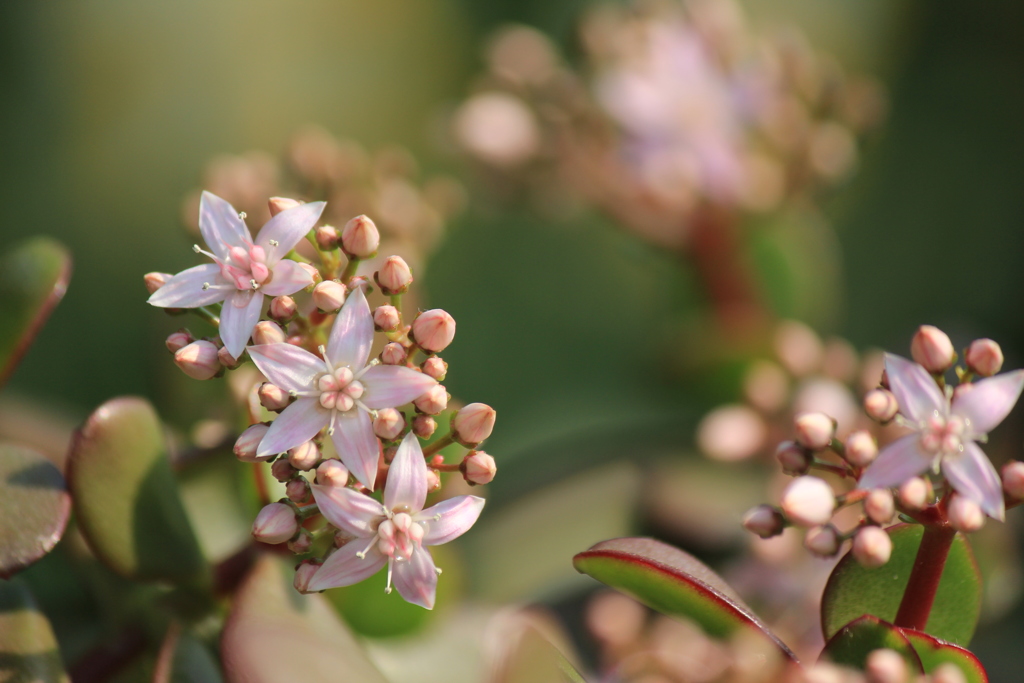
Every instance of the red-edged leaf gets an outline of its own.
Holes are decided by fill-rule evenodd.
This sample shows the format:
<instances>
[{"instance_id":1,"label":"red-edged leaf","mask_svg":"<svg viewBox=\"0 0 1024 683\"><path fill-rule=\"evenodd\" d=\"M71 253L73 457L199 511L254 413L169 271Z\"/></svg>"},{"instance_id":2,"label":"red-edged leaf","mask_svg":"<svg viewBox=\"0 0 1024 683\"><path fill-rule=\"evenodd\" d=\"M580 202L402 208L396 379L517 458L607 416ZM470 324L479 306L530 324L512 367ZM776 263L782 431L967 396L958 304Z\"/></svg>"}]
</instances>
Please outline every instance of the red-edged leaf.
<instances>
[{"instance_id":1,"label":"red-edged leaf","mask_svg":"<svg viewBox=\"0 0 1024 683\"><path fill-rule=\"evenodd\" d=\"M910 641L898 628L871 615L864 615L841 628L826 644L821 656L823 660L863 670L870 653L878 649L890 649L899 653L904 659L911 671L918 674L923 673L922 663Z\"/></svg>"},{"instance_id":2,"label":"red-edged leaf","mask_svg":"<svg viewBox=\"0 0 1024 683\"><path fill-rule=\"evenodd\" d=\"M914 648L923 666L925 673L932 673L940 664L951 663L957 665L964 674L968 683L988 683L988 676L980 662L973 653L957 645L942 640L925 633L911 629L900 629L902 633L908 640Z\"/></svg>"},{"instance_id":3,"label":"red-edged leaf","mask_svg":"<svg viewBox=\"0 0 1024 683\"><path fill-rule=\"evenodd\" d=\"M46 458L32 450L9 444L0 444L0 578L7 578L35 562L48 553L61 538L68 520L71 504L65 481L57 467Z\"/></svg>"}]
</instances>

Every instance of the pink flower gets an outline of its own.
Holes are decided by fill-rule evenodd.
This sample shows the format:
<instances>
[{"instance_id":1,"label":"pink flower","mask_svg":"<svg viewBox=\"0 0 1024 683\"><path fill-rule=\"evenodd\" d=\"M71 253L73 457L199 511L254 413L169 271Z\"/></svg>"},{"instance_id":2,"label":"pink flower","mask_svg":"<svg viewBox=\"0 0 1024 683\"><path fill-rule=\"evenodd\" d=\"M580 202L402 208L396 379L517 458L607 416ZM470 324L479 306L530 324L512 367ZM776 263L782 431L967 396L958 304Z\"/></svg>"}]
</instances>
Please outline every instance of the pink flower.
<instances>
[{"instance_id":1,"label":"pink flower","mask_svg":"<svg viewBox=\"0 0 1024 683\"><path fill-rule=\"evenodd\" d=\"M212 258L216 263L197 266L183 271L172 277L149 298L148 302L154 306L176 308L193 308L224 301L220 317L220 336L232 357L239 358L261 314L264 295L275 296L292 294L312 284L312 275L297 263L283 258L315 225L325 206L324 202L302 204L278 213L262 228L254 241L241 217L228 202L208 192L203 192L200 205L200 230L211 252L203 251L197 244L193 249Z\"/></svg>"},{"instance_id":2,"label":"pink flower","mask_svg":"<svg viewBox=\"0 0 1024 683\"><path fill-rule=\"evenodd\" d=\"M926 368L898 356L886 354L886 371L891 389L899 404L904 424L916 431L885 447L864 473L857 486L862 489L895 487L937 465L957 494L978 504L986 514L1001 521L1004 517L1003 495L999 475L976 442L985 440L987 433L1006 417L1016 402L1024 385L1024 369L959 386L952 396L944 395Z\"/></svg>"},{"instance_id":3,"label":"pink flower","mask_svg":"<svg viewBox=\"0 0 1024 683\"><path fill-rule=\"evenodd\" d=\"M250 357L269 381L289 392L296 399L273 422L257 450L257 457L282 453L311 439L326 426L341 460L360 482L373 490L381 447L374 433L371 415L384 408L392 408L408 403L436 384L435 380L415 370L401 366L367 364L373 339L374 325L369 307L361 288L356 287L345 302L334 323L326 348L320 346L321 358L293 345L284 343L248 346Z\"/></svg>"},{"instance_id":4,"label":"pink flower","mask_svg":"<svg viewBox=\"0 0 1024 683\"><path fill-rule=\"evenodd\" d=\"M345 487L313 485L313 493L320 511L331 524L355 538L330 555L309 582L308 591L317 591L354 584L371 576L387 563L388 577L386 592L391 592L391 581L405 600L431 610L434 605L438 571L427 546L444 544L465 533L480 516L485 500L475 496L457 496L423 510L428 485L427 468L418 439L411 432L402 441L390 466L382 504L373 498Z\"/></svg>"}]
</instances>

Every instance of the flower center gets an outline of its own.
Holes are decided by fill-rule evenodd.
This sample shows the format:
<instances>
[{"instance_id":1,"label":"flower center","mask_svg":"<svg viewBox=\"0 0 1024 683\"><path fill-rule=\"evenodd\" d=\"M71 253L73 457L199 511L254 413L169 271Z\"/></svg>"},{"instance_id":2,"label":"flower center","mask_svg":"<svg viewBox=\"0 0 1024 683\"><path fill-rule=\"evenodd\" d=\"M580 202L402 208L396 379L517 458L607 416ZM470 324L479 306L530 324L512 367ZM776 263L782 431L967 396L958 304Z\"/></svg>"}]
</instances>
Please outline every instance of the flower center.
<instances>
[{"instance_id":1,"label":"flower center","mask_svg":"<svg viewBox=\"0 0 1024 683\"><path fill-rule=\"evenodd\" d=\"M331 372L323 375L318 379L317 386L320 392L319 399L321 406L327 409L342 412L346 412L354 408L357 400L362 397L365 389L361 382L355 380L352 371L346 367L338 367Z\"/></svg>"},{"instance_id":2,"label":"flower center","mask_svg":"<svg viewBox=\"0 0 1024 683\"><path fill-rule=\"evenodd\" d=\"M399 561L410 559L416 548L421 547L424 531L422 525L415 523L408 513L400 512L381 522L377 530L377 539L378 549L385 555L394 560Z\"/></svg>"},{"instance_id":3,"label":"flower center","mask_svg":"<svg viewBox=\"0 0 1024 683\"><path fill-rule=\"evenodd\" d=\"M193 248L194 252L208 256L217 263L224 278L233 284L239 290L256 290L271 280L272 272L266 262L266 252L261 246L249 244L247 248L236 246L230 247L227 258L221 259L215 255L202 249L197 244ZM209 286L206 282L204 289Z\"/></svg>"},{"instance_id":4,"label":"flower center","mask_svg":"<svg viewBox=\"0 0 1024 683\"><path fill-rule=\"evenodd\" d=\"M944 454L957 453L963 450L963 443L966 429L966 425L963 419L955 415L947 418L937 414L928 420L921 431L920 444L924 451L933 454Z\"/></svg>"}]
</instances>

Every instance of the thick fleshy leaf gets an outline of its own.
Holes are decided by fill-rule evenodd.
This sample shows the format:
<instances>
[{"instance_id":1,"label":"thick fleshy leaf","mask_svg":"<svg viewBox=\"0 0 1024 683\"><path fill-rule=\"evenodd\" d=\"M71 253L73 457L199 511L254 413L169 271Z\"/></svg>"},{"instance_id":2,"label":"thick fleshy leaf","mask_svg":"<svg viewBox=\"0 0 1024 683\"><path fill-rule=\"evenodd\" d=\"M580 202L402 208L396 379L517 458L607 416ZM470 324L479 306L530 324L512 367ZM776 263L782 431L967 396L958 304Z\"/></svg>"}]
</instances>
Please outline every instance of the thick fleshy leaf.
<instances>
[{"instance_id":1,"label":"thick fleshy leaf","mask_svg":"<svg viewBox=\"0 0 1024 683\"><path fill-rule=\"evenodd\" d=\"M849 553L842 558L833 570L822 596L822 627L825 638L829 639L847 623L865 614L890 622L894 621L913 566L923 533L923 526L915 524L901 524L887 529L894 545L889 562L876 569L863 568ZM959 533L952 544L938 588L926 630L931 635L961 645L968 644L977 624L981 603L981 577L968 541Z\"/></svg>"},{"instance_id":2,"label":"thick fleshy leaf","mask_svg":"<svg viewBox=\"0 0 1024 683\"><path fill-rule=\"evenodd\" d=\"M354 373L362 370L367 362L372 344L374 327L371 312L361 287L356 287L348 296L336 318L331 330L327 347L327 357L333 366L348 366Z\"/></svg>"},{"instance_id":3,"label":"thick fleshy leaf","mask_svg":"<svg viewBox=\"0 0 1024 683\"><path fill-rule=\"evenodd\" d=\"M412 401L420 396L428 389L438 382L425 374L406 367L379 365L366 369L360 378L366 390L361 400L368 408L376 410L401 406Z\"/></svg>"},{"instance_id":4,"label":"thick fleshy leaf","mask_svg":"<svg viewBox=\"0 0 1024 683\"><path fill-rule=\"evenodd\" d=\"M404 505L412 514L422 510L426 498L428 482L426 464L419 441L414 432L409 432L400 444L389 468L384 493L384 504L390 510L394 510Z\"/></svg>"},{"instance_id":5,"label":"thick fleshy leaf","mask_svg":"<svg viewBox=\"0 0 1024 683\"><path fill-rule=\"evenodd\" d=\"M286 254L291 251L300 240L312 230L324 210L326 202L318 201L299 205L281 212L269 220L260 230L255 243L266 251L267 264L274 264Z\"/></svg>"},{"instance_id":6,"label":"thick fleshy leaf","mask_svg":"<svg viewBox=\"0 0 1024 683\"><path fill-rule=\"evenodd\" d=\"M425 548L418 548L408 560L398 561L393 562L393 582L400 595L408 602L432 610L435 602L438 577L435 564L429 550Z\"/></svg>"},{"instance_id":7,"label":"thick fleshy leaf","mask_svg":"<svg viewBox=\"0 0 1024 683\"><path fill-rule=\"evenodd\" d=\"M65 672L57 642L49 621L36 604L29 590L19 581L0 581L0 680L13 682L52 683L67 683L71 680Z\"/></svg>"},{"instance_id":8,"label":"thick fleshy leaf","mask_svg":"<svg viewBox=\"0 0 1024 683\"><path fill-rule=\"evenodd\" d=\"M151 405L141 397L121 397L102 404L76 433L72 443L67 475L78 525L96 555L110 568L127 577L141 579L164 579L177 582L190 582L205 578L207 570L198 543L187 518L167 454L162 426Z\"/></svg>"},{"instance_id":9,"label":"thick fleshy leaf","mask_svg":"<svg viewBox=\"0 0 1024 683\"><path fill-rule=\"evenodd\" d=\"M10 444L0 444L0 578L7 578L38 560L50 551L61 538L69 517L71 503L64 478L56 466L43 456L29 449Z\"/></svg>"},{"instance_id":10,"label":"thick fleshy leaf","mask_svg":"<svg viewBox=\"0 0 1024 683\"><path fill-rule=\"evenodd\" d=\"M372 576L385 565L389 559L378 549L376 539L368 543L366 538L358 538L332 553L312 577L308 585L308 590L313 592L351 585L362 581Z\"/></svg>"},{"instance_id":11,"label":"thick fleshy leaf","mask_svg":"<svg viewBox=\"0 0 1024 683\"><path fill-rule=\"evenodd\" d=\"M71 258L64 247L52 239L40 237L22 243L0 259L0 387L5 383L54 308L64 296L71 274Z\"/></svg>"},{"instance_id":12,"label":"thick fleshy leaf","mask_svg":"<svg viewBox=\"0 0 1024 683\"><path fill-rule=\"evenodd\" d=\"M173 621L165 635L155 662L152 683L222 683L223 679L216 660L204 644L196 638L183 630L179 623Z\"/></svg>"},{"instance_id":13,"label":"thick fleshy leaf","mask_svg":"<svg viewBox=\"0 0 1024 683\"><path fill-rule=\"evenodd\" d=\"M298 595L292 586L292 572L270 557L263 557L255 566L238 591L227 619L221 640L222 663L228 683L280 683L284 681L331 681L359 683L388 683L369 660L362 648L321 595Z\"/></svg>"},{"instance_id":14,"label":"thick fleshy leaf","mask_svg":"<svg viewBox=\"0 0 1024 683\"><path fill-rule=\"evenodd\" d=\"M425 533L422 541L423 545L441 545L457 538L466 532L476 521L481 513L485 503L485 499L475 496L466 495L448 499L421 512L414 516L414 520L425 522Z\"/></svg>"},{"instance_id":15,"label":"thick fleshy leaf","mask_svg":"<svg viewBox=\"0 0 1024 683\"><path fill-rule=\"evenodd\" d=\"M942 471L958 494L977 503L987 515L1001 521L1005 518L1004 502L1001 479L987 456L975 442L969 441L964 444L964 451L959 454L945 457L942 462Z\"/></svg>"},{"instance_id":16,"label":"thick fleshy leaf","mask_svg":"<svg viewBox=\"0 0 1024 683\"><path fill-rule=\"evenodd\" d=\"M974 383L961 385L955 394L952 404L952 412L969 420L971 430L979 434L986 433L1002 422L1015 405L1024 387L1024 369L980 380Z\"/></svg>"},{"instance_id":17,"label":"thick fleshy leaf","mask_svg":"<svg viewBox=\"0 0 1024 683\"><path fill-rule=\"evenodd\" d=\"M227 201L205 190L201 196L200 206L199 227L204 240L211 252L222 259L227 259L230 247L235 246L244 248L248 251L247 245L252 241L248 230L238 213Z\"/></svg>"},{"instance_id":18,"label":"thick fleshy leaf","mask_svg":"<svg viewBox=\"0 0 1024 683\"><path fill-rule=\"evenodd\" d=\"M310 440L327 424L330 418L330 412L320 407L318 399L305 397L297 399L283 411L272 423L257 449L258 456L279 454Z\"/></svg>"},{"instance_id":19,"label":"thick fleshy leaf","mask_svg":"<svg viewBox=\"0 0 1024 683\"><path fill-rule=\"evenodd\" d=\"M349 533L358 538L368 538L376 534L376 526L387 514L380 502L371 497L346 487L336 486L324 486L313 484L312 489L314 497L320 511L328 521L336 527Z\"/></svg>"},{"instance_id":20,"label":"thick fleshy leaf","mask_svg":"<svg viewBox=\"0 0 1024 683\"><path fill-rule=\"evenodd\" d=\"M244 292L238 290L225 300L221 311L219 331L221 339L230 354L236 358L240 358L260 317L264 296L259 292Z\"/></svg>"},{"instance_id":21,"label":"thick fleshy leaf","mask_svg":"<svg viewBox=\"0 0 1024 683\"><path fill-rule=\"evenodd\" d=\"M685 617L699 624L710 636L727 637L742 628L751 628L767 637L789 657L795 658L787 646L774 635L724 581L708 567L686 552L655 540L646 538L622 538L602 542L575 556L573 562L577 570L632 596L656 610L668 615Z\"/></svg>"},{"instance_id":22,"label":"thick fleshy leaf","mask_svg":"<svg viewBox=\"0 0 1024 683\"><path fill-rule=\"evenodd\" d=\"M363 410L357 409L345 414L339 414L335 422L335 430L331 437L337 453L350 472L365 486L371 490L374 490L380 457L380 443L374 433L369 415Z\"/></svg>"},{"instance_id":23,"label":"thick fleshy leaf","mask_svg":"<svg viewBox=\"0 0 1024 683\"><path fill-rule=\"evenodd\" d=\"M959 667L964 674L968 683L988 683L988 676L980 662L974 654L964 648L912 629L900 629L901 634L907 638L921 662L925 673L931 673L939 666L945 663L952 663Z\"/></svg>"},{"instance_id":24,"label":"thick fleshy leaf","mask_svg":"<svg viewBox=\"0 0 1024 683\"><path fill-rule=\"evenodd\" d=\"M922 422L931 417L935 410L944 415L948 406L947 402L932 376L920 365L894 354L885 354L886 373L891 391L896 397L902 414L913 422Z\"/></svg>"},{"instance_id":25,"label":"thick fleshy leaf","mask_svg":"<svg viewBox=\"0 0 1024 683\"><path fill-rule=\"evenodd\" d=\"M898 486L905 481L929 469L935 456L924 452L919 446L920 434L915 433L904 436L884 447L875 460L868 466L858 483L858 487L865 490Z\"/></svg>"},{"instance_id":26,"label":"thick fleshy leaf","mask_svg":"<svg viewBox=\"0 0 1024 683\"><path fill-rule=\"evenodd\" d=\"M322 359L295 345L283 343L256 345L248 347L250 357L261 372L267 377L269 381L287 391L312 391L314 378L326 372L326 366Z\"/></svg>"},{"instance_id":27,"label":"thick fleshy leaf","mask_svg":"<svg viewBox=\"0 0 1024 683\"><path fill-rule=\"evenodd\" d=\"M238 290L234 285L226 282L220 275L220 268L215 264L203 264L183 271L175 275L149 297L148 303L154 306L161 307L193 308L221 301ZM211 285L204 289L206 284Z\"/></svg>"},{"instance_id":28,"label":"thick fleshy leaf","mask_svg":"<svg viewBox=\"0 0 1024 683\"><path fill-rule=\"evenodd\" d=\"M273 266L273 277L271 281L261 286L261 291L266 295L270 296L291 295L308 286L313 284L313 277L307 270L294 261L283 259Z\"/></svg>"},{"instance_id":29,"label":"thick fleshy leaf","mask_svg":"<svg viewBox=\"0 0 1024 683\"><path fill-rule=\"evenodd\" d=\"M889 649L897 652L903 657L910 671L916 674L924 673L922 664L910 642L898 628L873 616L865 615L844 626L827 642L821 655L821 659L860 670L864 670L867 659L871 652L878 649Z\"/></svg>"},{"instance_id":30,"label":"thick fleshy leaf","mask_svg":"<svg viewBox=\"0 0 1024 683\"><path fill-rule=\"evenodd\" d=\"M492 683L586 683L586 681L567 658L537 628L527 626L518 633L514 643L502 642L503 646L509 649L504 655L496 673L492 679Z\"/></svg>"}]
</instances>

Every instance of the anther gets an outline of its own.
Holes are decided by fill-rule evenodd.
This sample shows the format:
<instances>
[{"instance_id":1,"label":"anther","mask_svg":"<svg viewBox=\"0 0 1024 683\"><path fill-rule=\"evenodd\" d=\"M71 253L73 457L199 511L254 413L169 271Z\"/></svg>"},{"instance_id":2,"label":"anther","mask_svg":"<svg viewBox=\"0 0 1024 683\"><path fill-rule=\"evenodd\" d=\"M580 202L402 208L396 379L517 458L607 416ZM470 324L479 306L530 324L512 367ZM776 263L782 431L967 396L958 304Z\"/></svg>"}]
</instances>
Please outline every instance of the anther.
<instances>
[{"instance_id":1,"label":"anther","mask_svg":"<svg viewBox=\"0 0 1024 683\"><path fill-rule=\"evenodd\" d=\"M211 285L210 284L209 282L204 282L202 285L202 290L207 291L205 290L209 290Z\"/></svg>"},{"instance_id":2,"label":"anther","mask_svg":"<svg viewBox=\"0 0 1024 683\"><path fill-rule=\"evenodd\" d=\"M318 345L318 350L322 356L326 356L326 350L324 345Z\"/></svg>"},{"instance_id":3,"label":"anther","mask_svg":"<svg viewBox=\"0 0 1024 683\"><path fill-rule=\"evenodd\" d=\"M202 250L198 244L194 244L193 247L193 251L197 254L202 252Z\"/></svg>"},{"instance_id":4,"label":"anther","mask_svg":"<svg viewBox=\"0 0 1024 683\"><path fill-rule=\"evenodd\" d=\"M259 286L255 279L250 279L250 284L253 290L257 290Z\"/></svg>"},{"instance_id":5,"label":"anther","mask_svg":"<svg viewBox=\"0 0 1024 683\"><path fill-rule=\"evenodd\" d=\"M356 557L359 559L365 559L366 553L366 551L360 551L356 553Z\"/></svg>"},{"instance_id":6,"label":"anther","mask_svg":"<svg viewBox=\"0 0 1024 683\"><path fill-rule=\"evenodd\" d=\"M443 516L439 513L438 513L433 516L434 521L441 521L442 517Z\"/></svg>"},{"instance_id":7,"label":"anther","mask_svg":"<svg viewBox=\"0 0 1024 683\"><path fill-rule=\"evenodd\" d=\"M294 399L298 397L298 393L297 391L293 389L294 390L289 390L288 393L289 397Z\"/></svg>"},{"instance_id":8,"label":"anther","mask_svg":"<svg viewBox=\"0 0 1024 683\"><path fill-rule=\"evenodd\" d=\"M435 571L437 575L441 575L443 570L439 567L435 567Z\"/></svg>"},{"instance_id":9,"label":"anther","mask_svg":"<svg viewBox=\"0 0 1024 683\"><path fill-rule=\"evenodd\" d=\"M269 245L273 247L277 247L279 244L280 243L276 240L269 240Z\"/></svg>"},{"instance_id":10,"label":"anther","mask_svg":"<svg viewBox=\"0 0 1024 683\"><path fill-rule=\"evenodd\" d=\"M240 220L245 220L247 216L247 214L243 211L244 212L239 212L238 216Z\"/></svg>"}]
</instances>

